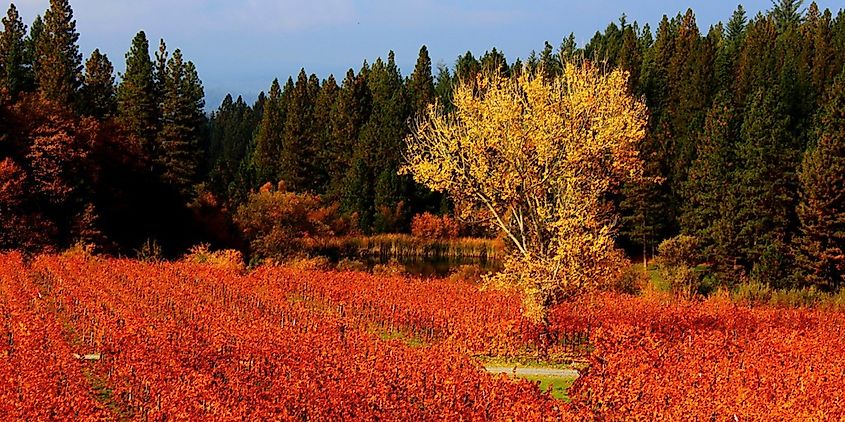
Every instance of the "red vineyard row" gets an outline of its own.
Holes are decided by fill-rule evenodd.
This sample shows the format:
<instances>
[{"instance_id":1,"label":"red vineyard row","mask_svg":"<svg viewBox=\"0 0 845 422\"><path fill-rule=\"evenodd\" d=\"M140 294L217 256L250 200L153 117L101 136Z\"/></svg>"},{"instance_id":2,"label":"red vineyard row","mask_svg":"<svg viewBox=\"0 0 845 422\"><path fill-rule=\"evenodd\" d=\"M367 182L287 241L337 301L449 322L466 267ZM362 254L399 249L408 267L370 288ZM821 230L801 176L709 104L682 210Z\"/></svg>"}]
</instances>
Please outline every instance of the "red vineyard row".
<instances>
[{"instance_id":1,"label":"red vineyard row","mask_svg":"<svg viewBox=\"0 0 845 422\"><path fill-rule=\"evenodd\" d=\"M483 291L471 283L372 276L364 273L315 272L266 267L247 274L195 264L147 264L126 260L41 256L27 266L14 254L0 260L0 296L6 332L0 376L14 381L3 385L4 413L95 420L125 416L153 420L206 417L233 419L396 419L547 420L572 419L623 420L835 420L845 418L845 315L837 312L805 309L748 308L717 299L700 302L657 296L635 297L611 294L587 296L553 309L547 345L552 352L567 352L563 338L589 339L588 367L570 391L571 405L556 401L527 382L515 383L485 374L467 354L516 355L534 352L544 344L541 329L520 317L519 297L511 292ZM396 330L423 341L427 346L413 349L400 341L382 341L373 332ZM99 360L77 360L74 355L98 354Z\"/></svg>"},{"instance_id":2,"label":"red vineyard row","mask_svg":"<svg viewBox=\"0 0 845 422\"><path fill-rule=\"evenodd\" d=\"M38 257L27 270L5 268L14 257L4 257L3 285L13 284L11 273L25 273L40 292L27 298L42 307L40 317L59 329L58 344L43 349L55 360L65 357L70 366L61 370L80 381L67 389L68 395L42 400L39 406L45 413L71 405L67 397L91 397L94 385L102 385L102 392L89 411L72 415L77 419L103 417L93 410L107 408L106 419L129 417L144 420L216 418L230 419L339 420L409 419L552 420L561 418L567 407L526 381L517 383L488 375L467 357L445 348L413 349L399 342L387 342L348 323L343 317L290 295L289 285L298 282L282 274L270 279L191 264L147 264L124 260L101 260L48 256ZM22 378L45 376L46 369L33 362L22 371ZM74 361L72 353L99 357L89 361ZM299 277L320 278L320 273L300 273ZM19 336L12 328L10 336Z\"/></svg>"}]
</instances>

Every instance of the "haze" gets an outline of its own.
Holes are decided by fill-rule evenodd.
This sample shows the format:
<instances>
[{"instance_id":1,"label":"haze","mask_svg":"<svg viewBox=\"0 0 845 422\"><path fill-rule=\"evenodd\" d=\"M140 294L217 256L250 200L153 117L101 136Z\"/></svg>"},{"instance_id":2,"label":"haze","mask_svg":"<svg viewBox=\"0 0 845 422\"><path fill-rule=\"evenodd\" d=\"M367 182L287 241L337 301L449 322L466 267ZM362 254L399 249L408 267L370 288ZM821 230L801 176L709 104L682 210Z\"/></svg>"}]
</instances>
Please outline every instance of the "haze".
<instances>
[{"instance_id":1,"label":"haze","mask_svg":"<svg viewBox=\"0 0 845 422\"><path fill-rule=\"evenodd\" d=\"M280 0L209 1L191 0L149 0L128 2L109 0L76 0L73 4L81 50L85 58L96 48L107 54L120 73L132 37L139 30L145 30L154 48L159 38L164 37L170 49L181 48L188 59L196 63L205 86L207 109L216 109L225 94L242 95L250 102L262 90L267 90L273 78L285 79L302 68L323 78L329 74L342 75L349 68L359 69L364 59L370 62L394 49L398 65L406 77L412 69L421 45L427 45L433 62L452 65L458 55L470 50L477 56L494 47L504 52L510 62L542 48L546 39L555 46L572 31L581 45L624 13L630 22L649 23L654 31L663 14L674 15L690 7L695 11L700 29L704 31L715 22L727 20L735 5L703 0L692 0L682 4L664 0L647 0L636 2L617 0L515 2L499 0L471 1L392 1L330 0L308 1ZM15 3L28 27L38 13L43 15L49 4L48 0L22 0ZM769 0L743 1L749 18L772 7ZM821 9L837 10L842 5L831 0L817 1Z\"/></svg>"}]
</instances>

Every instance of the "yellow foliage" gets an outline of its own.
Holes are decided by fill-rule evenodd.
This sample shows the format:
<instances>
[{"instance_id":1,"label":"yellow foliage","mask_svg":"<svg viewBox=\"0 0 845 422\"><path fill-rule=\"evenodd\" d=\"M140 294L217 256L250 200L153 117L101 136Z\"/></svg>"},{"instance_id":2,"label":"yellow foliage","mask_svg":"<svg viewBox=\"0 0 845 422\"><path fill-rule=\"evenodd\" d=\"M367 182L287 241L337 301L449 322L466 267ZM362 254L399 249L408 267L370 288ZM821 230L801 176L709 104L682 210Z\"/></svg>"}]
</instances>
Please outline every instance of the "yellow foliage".
<instances>
[{"instance_id":1,"label":"yellow foliage","mask_svg":"<svg viewBox=\"0 0 845 422\"><path fill-rule=\"evenodd\" d=\"M240 251L230 249L214 251L210 251L210 245L206 244L199 244L190 248L189 253L184 256L183 260L187 262L206 264L221 268L236 270L243 270L245 267L243 257Z\"/></svg>"},{"instance_id":2,"label":"yellow foliage","mask_svg":"<svg viewBox=\"0 0 845 422\"><path fill-rule=\"evenodd\" d=\"M284 267L300 270L309 270L322 271L329 270L332 265L328 258L321 256L310 257L301 255L290 257L283 262Z\"/></svg>"},{"instance_id":3,"label":"yellow foliage","mask_svg":"<svg viewBox=\"0 0 845 422\"><path fill-rule=\"evenodd\" d=\"M626 72L617 70L607 73L587 62L579 64L567 63L560 78L549 80L526 71L514 79L495 74L481 76L476 83L457 85L453 96L454 112L446 114L441 107L431 106L408 138L407 162L401 171L412 175L417 182L451 195L461 216L487 214L492 225L503 232L515 252L506 262L505 271L494 277L495 281L520 287L526 294L526 313L542 320L546 308L568 294L596 284L618 272L625 259L614 246L615 218L606 197L625 181L642 176L642 164L638 156L638 144L644 138L647 119L645 104L628 93Z\"/></svg>"}]
</instances>

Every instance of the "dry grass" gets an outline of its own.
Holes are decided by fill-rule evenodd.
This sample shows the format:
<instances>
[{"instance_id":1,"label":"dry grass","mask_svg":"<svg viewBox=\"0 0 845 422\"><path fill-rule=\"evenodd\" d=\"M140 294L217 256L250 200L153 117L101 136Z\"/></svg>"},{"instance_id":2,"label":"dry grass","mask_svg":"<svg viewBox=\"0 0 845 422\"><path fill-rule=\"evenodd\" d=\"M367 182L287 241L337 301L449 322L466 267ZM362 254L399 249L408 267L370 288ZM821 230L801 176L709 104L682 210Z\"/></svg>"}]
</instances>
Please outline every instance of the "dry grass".
<instances>
[{"instance_id":1,"label":"dry grass","mask_svg":"<svg viewBox=\"0 0 845 422\"><path fill-rule=\"evenodd\" d=\"M464 238L436 240L432 239L423 239L404 234L381 234L383 235L329 238L312 241L308 248L318 252L330 251L342 256L354 255L359 256L394 258L456 259L474 259L486 261L499 261L503 256L504 246L500 240L480 238Z\"/></svg>"}]
</instances>

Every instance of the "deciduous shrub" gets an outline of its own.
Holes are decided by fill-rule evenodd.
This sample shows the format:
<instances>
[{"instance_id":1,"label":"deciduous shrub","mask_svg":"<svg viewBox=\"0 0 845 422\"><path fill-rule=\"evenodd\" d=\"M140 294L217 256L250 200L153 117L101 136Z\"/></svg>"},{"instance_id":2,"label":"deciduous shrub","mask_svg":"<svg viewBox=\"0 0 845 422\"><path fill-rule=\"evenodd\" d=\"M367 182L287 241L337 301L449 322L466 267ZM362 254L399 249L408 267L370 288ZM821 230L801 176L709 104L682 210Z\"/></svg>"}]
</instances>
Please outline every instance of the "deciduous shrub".
<instances>
[{"instance_id":1,"label":"deciduous shrub","mask_svg":"<svg viewBox=\"0 0 845 422\"><path fill-rule=\"evenodd\" d=\"M414 216L411 223L411 231L412 235L419 238L432 239L453 239L458 237L460 233L460 223L447 215L439 216L426 212Z\"/></svg>"},{"instance_id":2,"label":"deciduous shrub","mask_svg":"<svg viewBox=\"0 0 845 422\"><path fill-rule=\"evenodd\" d=\"M321 256L310 257L304 256L295 256L288 259L284 262L284 267L301 270L329 270L332 266L328 258Z\"/></svg>"},{"instance_id":3,"label":"deciduous shrub","mask_svg":"<svg viewBox=\"0 0 845 422\"><path fill-rule=\"evenodd\" d=\"M633 265L633 264L626 267L617 278L610 280L609 284L605 286L606 290L614 291L627 294L639 294L649 282L649 276L640 265Z\"/></svg>"},{"instance_id":4,"label":"deciduous shrub","mask_svg":"<svg viewBox=\"0 0 845 422\"><path fill-rule=\"evenodd\" d=\"M464 264L456 267L450 271L448 278L450 281L457 282L478 282L482 281L483 276L490 272L478 265L470 264Z\"/></svg>"},{"instance_id":5,"label":"deciduous shrub","mask_svg":"<svg viewBox=\"0 0 845 422\"><path fill-rule=\"evenodd\" d=\"M334 204L327 205L322 202L320 197L314 194L286 192L281 182L278 188L274 188L269 183L256 193L250 195L247 201L238 208L234 220L249 243L252 253L260 257L283 260L303 250L303 242L314 238L338 235L344 230L348 230L349 224L338 214L338 206Z\"/></svg>"},{"instance_id":6,"label":"deciduous shrub","mask_svg":"<svg viewBox=\"0 0 845 422\"><path fill-rule=\"evenodd\" d=\"M228 269L240 270L244 268L244 261L242 253L240 251L229 249L225 250L211 251L209 244L198 244L189 249L189 253L184 256L183 260L191 263L208 264L216 267Z\"/></svg>"},{"instance_id":7,"label":"deciduous shrub","mask_svg":"<svg viewBox=\"0 0 845 422\"><path fill-rule=\"evenodd\" d=\"M698 293L701 282L700 274L694 269L699 244L698 239L692 236L680 235L663 241L658 248L659 254L657 258L661 277L668 282L674 292L686 295Z\"/></svg>"}]
</instances>

